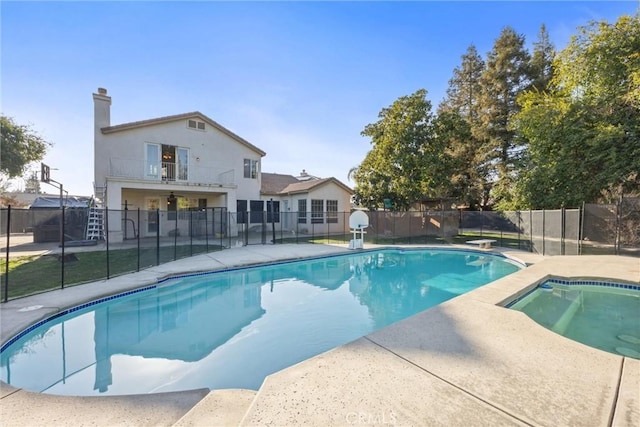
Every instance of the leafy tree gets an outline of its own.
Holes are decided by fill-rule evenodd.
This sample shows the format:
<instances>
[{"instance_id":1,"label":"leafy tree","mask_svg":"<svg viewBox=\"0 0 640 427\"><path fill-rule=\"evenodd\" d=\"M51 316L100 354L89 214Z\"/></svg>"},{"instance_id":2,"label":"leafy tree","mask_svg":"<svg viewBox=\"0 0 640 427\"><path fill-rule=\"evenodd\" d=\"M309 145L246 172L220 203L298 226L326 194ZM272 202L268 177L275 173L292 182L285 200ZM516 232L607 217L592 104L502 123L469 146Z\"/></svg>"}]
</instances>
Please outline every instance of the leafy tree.
<instances>
[{"instance_id":1,"label":"leafy tree","mask_svg":"<svg viewBox=\"0 0 640 427\"><path fill-rule=\"evenodd\" d=\"M549 38L549 35L544 24L540 28L538 35L538 40L534 43L534 47L530 65L531 77L532 81L531 86L534 90L543 91L547 89L551 80L553 73L553 63L555 56L555 49Z\"/></svg>"},{"instance_id":2,"label":"leafy tree","mask_svg":"<svg viewBox=\"0 0 640 427\"><path fill-rule=\"evenodd\" d=\"M483 134L486 143L485 150L489 153L492 164L493 183L492 196L498 203L509 204L511 188L515 180L519 164L519 157L526 142L520 138L510 127L510 122L513 116L519 109L516 99L519 94L530 85L530 55L524 47L525 40L523 36L519 35L510 27L505 27L495 42L492 50L488 53L485 70L482 75L481 118Z\"/></svg>"},{"instance_id":3,"label":"leafy tree","mask_svg":"<svg viewBox=\"0 0 640 427\"><path fill-rule=\"evenodd\" d=\"M355 198L357 203L370 209L374 209L383 206L383 201L386 197L391 200L393 210L407 210L410 205L424 196L434 196L440 192L446 179L443 177L445 150L435 139L433 133L433 115L431 111L431 104L426 98L427 90L421 89L411 95L401 97L390 106L381 110L378 121L365 127L361 134L371 138L372 148L353 174L355 181Z\"/></svg>"},{"instance_id":4,"label":"leafy tree","mask_svg":"<svg viewBox=\"0 0 640 427\"><path fill-rule=\"evenodd\" d=\"M515 130L530 142L526 163L526 169L517 188L515 202L519 207L548 208L577 205L584 201L611 200L623 192L637 192L640 186L640 90L636 82L640 77L640 17L623 16L613 25L603 22L595 22L580 28L567 47L559 53L554 63L554 72L551 84L554 89L545 93L530 91L518 99L522 109L513 122Z\"/></svg>"},{"instance_id":5,"label":"leafy tree","mask_svg":"<svg viewBox=\"0 0 640 427\"><path fill-rule=\"evenodd\" d=\"M22 176L30 163L40 161L44 156L47 149L51 144L43 139L32 130L30 126L16 124L13 119L2 115L0 118L1 138L0 149L1 160L0 165L0 172L11 178Z\"/></svg>"},{"instance_id":6,"label":"leafy tree","mask_svg":"<svg viewBox=\"0 0 640 427\"><path fill-rule=\"evenodd\" d=\"M447 178L443 187L447 196L454 197L459 203L463 203L474 208L479 204L483 194L484 184L483 170L481 160L482 154L477 148L470 123L456 112L443 110L438 113L434 123L434 132L438 143L445 147L445 155L443 159L448 167L442 176Z\"/></svg>"}]
</instances>

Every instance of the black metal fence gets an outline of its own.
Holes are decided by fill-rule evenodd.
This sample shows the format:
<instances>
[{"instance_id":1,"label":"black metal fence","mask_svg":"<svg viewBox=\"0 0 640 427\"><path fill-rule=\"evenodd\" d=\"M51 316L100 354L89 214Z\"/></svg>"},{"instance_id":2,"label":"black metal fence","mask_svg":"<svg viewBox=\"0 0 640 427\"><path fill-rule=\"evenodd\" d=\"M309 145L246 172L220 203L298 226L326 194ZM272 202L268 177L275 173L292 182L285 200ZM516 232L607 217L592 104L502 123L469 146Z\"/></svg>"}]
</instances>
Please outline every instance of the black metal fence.
<instances>
[{"instance_id":1,"label":"black metal fence","mask_svg":"<svg viewBox=\"0 0 640 427\"><path fill-rule=\"evenodd\" d=\"M228 212L223 208L178 211L100 210L87 208L41 209L14 209L10 207L0 209L1 273L0 301L5 302L10 299L137 271L181 258L235 247L259 244L306 243L349 244L354 237L349 227L350 212ZM616 205L585 205L580 209L504 212L477 212L453 210L439 210L396 212L384 211L366 212L369 222L364 238L365 244L462 244L479 239L495 240L493 245L551 255L610 254L640 256L640 200L627 199Z\"/></svg>"}]
</instances>

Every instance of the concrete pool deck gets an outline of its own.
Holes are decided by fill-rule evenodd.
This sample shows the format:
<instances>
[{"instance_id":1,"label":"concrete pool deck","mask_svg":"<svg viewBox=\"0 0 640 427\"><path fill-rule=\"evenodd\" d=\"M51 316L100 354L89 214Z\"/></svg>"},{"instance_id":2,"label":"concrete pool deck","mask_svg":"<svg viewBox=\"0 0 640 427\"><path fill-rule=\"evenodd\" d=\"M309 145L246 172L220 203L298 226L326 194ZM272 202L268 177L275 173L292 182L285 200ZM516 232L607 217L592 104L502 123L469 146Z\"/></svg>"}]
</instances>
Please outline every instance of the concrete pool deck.
<instances>
[{"instance_id":1,"label":"concrete pool deck","mask_svg":"<svg viewBox=\"0 0 640 427\"><path fill-rule=\"evenodd\" d=\"M601 278L640 283L640 259L611 256L582 256L544 257L533 254L496 248L492 250L531 264L523 270L364 337L269 376L259 390L204 390L136 396L104 397L66 397L33 393L0 384L0 426L54 425L203 426L230 425L443 425L640 426L640 361L600 351L562 337L543 328L521 313L498 306L550 277ZM235 248L176 261L125 276L15 300L0 305L0 338L3 343L31 324L62 309L151 283L173 274L347 252L344 247L321 245L272 245Z\"/></svg>"}]
</instances>

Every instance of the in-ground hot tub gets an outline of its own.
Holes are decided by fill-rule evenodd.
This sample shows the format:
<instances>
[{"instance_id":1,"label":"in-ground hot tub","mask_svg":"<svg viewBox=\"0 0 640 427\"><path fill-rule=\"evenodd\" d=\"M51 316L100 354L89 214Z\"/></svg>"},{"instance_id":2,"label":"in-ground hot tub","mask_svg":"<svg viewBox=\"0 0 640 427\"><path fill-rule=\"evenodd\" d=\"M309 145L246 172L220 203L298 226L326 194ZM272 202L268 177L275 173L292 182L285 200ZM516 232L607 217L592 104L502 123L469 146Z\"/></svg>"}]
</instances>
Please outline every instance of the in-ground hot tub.
<instances>
[{"instance_id":1,"label":"in-ground hot tub","mask_svg":"<svg viewBox=\"0 0 640 427\"><path fill-rule=\"evenodd\" d=\"M640 285L628 283L610 282L603 280L571 280L549 279L528 293L508 303L506 307L523 312L542 326L568 338L605 351L640 360Z\"/></svg>"}]
</instances>

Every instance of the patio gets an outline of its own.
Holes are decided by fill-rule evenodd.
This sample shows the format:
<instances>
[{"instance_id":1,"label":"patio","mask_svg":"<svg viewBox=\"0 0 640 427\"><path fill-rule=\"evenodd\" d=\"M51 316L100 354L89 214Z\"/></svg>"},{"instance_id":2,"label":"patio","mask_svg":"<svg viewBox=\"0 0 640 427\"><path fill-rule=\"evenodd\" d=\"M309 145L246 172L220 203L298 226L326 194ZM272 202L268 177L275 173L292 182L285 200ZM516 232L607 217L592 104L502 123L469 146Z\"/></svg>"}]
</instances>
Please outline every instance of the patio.
<instances>
[{"instance_id":1,"label":"patio","mask_svg":"<svg viewBox=\"0 0 640 427\"><path fill-rule=\"evenodd\" d=\"M561 337L541 327L523 314L499 306L550 276L585 278L597 277L640 283L640 266L636 258L615 256L579 256L545 257L527 252L493 249L531 265L523 270L400 322L269 376L259 390L200 390L154 395L95 398L51 396L19 390L2 383L1 392L2 425L181 425L363 425L386 424L409 425L556 425L640 426L640 361L600 351ZM175 273L205 271L237 266L345 252L345 246L311 245L297 244L241 247L183 259L117 278L10 301L1 305L2 343L27 326L64 308L151 283ZM42 305L42 310L20 311L20 308Z\"/></svg>"}]
</instances>

